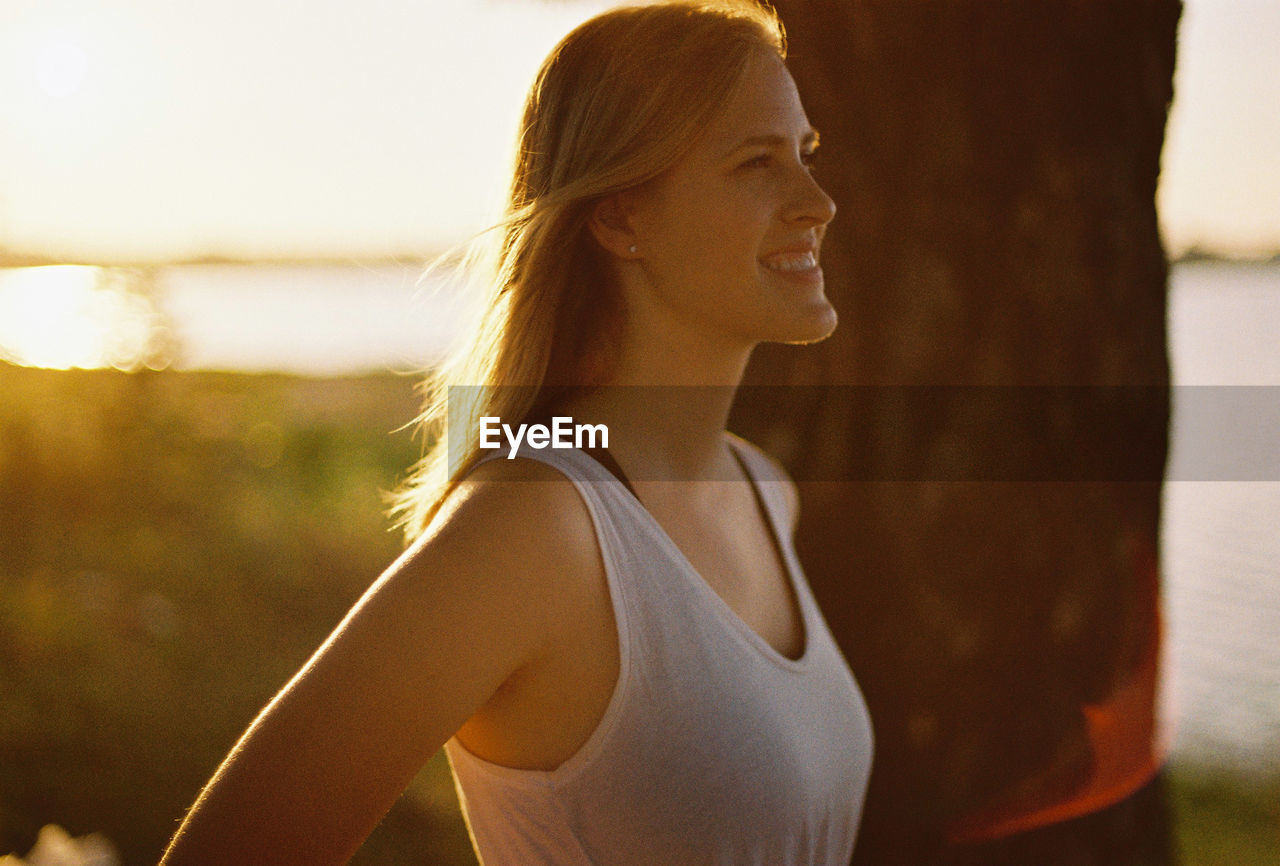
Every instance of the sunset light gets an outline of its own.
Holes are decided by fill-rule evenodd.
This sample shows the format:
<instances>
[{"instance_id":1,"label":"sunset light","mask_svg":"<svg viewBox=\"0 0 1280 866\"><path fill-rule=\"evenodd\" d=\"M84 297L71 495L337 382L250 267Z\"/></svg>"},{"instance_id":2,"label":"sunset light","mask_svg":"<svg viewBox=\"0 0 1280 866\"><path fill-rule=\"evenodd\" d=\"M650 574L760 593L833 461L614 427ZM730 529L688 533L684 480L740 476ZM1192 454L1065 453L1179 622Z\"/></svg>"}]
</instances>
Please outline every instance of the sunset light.
<instances>
[{"instance_id":1,"label":"sunset light","mask_svg":"<svg viewBox=\"0 0 1280 866\"><path fill-rule=\"evenodd\" d=\"M101 268L69 265L26 268L0 272L0 359L24 365L58 369L112 367L130 370L155 361L153 349L159 324L155 310L146 297L130 291L119 277Z\"/></svg>"},{"instance_id":2,"label":"sunset light","mask_svg":"<svg viewBox=\"0 0 1280 866\"><path fill-rule=\"evenodd\" d=\"M200 866L242 863L780 863L786 866L1236 866L1280 864L1280 0L196 0L0 0L0 866Z\"/></svg>"},{"instance_id":3,"label":"sunset light","mask_svg":"<svg viewBox=\"0 0 1280 866\"><path fill-rule=\"evenodd\" d=\"M0 16L0 246L93 262L161 261L217 254L243 259L396 255L457 244L493 221L524 88L542 58L563 32L613 0L431 0L412 3L326 4L324 14L296 16L299 6L274 0L194 5L151 0L5 0ZM1280 129L1280 114L1266 97L1277 72L1273 37L1280 25L1280 5L1270 0L1188 0L1180 32L1175 104L1167 133L1159 195L1162 224L1171 255L1195 244L1242 255L1268 255L1280 240L1280 175L1268 146Z\"/></svg>"}]
</instances>

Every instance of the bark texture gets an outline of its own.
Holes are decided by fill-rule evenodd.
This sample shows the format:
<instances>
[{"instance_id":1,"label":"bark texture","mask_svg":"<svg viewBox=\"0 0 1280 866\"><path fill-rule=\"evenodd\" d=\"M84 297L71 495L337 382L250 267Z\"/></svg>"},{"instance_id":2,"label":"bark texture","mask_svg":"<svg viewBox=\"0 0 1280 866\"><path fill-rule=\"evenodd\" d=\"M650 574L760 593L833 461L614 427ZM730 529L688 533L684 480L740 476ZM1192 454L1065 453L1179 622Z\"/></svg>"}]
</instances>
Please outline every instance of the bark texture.
<instances>
[{"instance_id":1,"label":"bark texture","mask_svg":"<svg viewBox=\"0 0 1280 866\"><path fill-rule=\"evenodd\" d=\"M803 509L797 540L811 583L868 699L878 741L857 863L942 863L947 823L1003 798L1027 798L1089 772L1090 757L1080 707L1103 698L1137 662L1154 622L1139 576L1157 551L1161 472L1167 453L1166 263L1153 204L1174 66L1179 0L829 0L775 0L792 41L789 63L811 119L824 135L818 177L840 206L822 254L829 291L842 317L835 337L813 348L760 347L747 382L791 387L743 391L732 426L777 453L801 481ZM1069 473L1039 450L1047 441L1068 455L1107 453L1113 461ZM982 468L1011 454L1026 456L1013 474L986 473ZM979 390L968 386L1081 386L1073 389Z\"/></svg>"}]
</instances>

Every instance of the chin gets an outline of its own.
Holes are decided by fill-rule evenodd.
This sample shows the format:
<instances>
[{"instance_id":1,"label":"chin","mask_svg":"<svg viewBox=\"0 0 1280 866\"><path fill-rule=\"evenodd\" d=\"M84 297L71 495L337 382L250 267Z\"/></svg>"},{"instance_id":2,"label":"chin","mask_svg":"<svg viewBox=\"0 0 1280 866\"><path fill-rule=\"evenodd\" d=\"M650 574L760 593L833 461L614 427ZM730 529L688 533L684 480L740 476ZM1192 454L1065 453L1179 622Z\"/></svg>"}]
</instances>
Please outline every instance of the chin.
<instances>
[{"instance_id":1,"label":"chin","mask_svg":"<svg viewBox=\"0 0 1280 866\"><path fill-rule=\"evenodd\" d=\"M820 267L787 274L765 270L773 297L774 312L767 327L769 334L764 341L788 344L808 344L822 341L833 333L837 324L837 312L826 295L823 275Z\"/></svg>"},{"instance_id":2,"label":"chin","mask_svg":"<svg viewBox=\"0 0 1280 866\"><path fill-rule=\"evenodd\" d=\"M837 312L824 295L819 302L812 305L803 315L794 318L787 329L787 334L776 337L770 342L798 345L805 345L820 342L828 338L835 331L838 321Z\"/></svg>"}]
</instances>

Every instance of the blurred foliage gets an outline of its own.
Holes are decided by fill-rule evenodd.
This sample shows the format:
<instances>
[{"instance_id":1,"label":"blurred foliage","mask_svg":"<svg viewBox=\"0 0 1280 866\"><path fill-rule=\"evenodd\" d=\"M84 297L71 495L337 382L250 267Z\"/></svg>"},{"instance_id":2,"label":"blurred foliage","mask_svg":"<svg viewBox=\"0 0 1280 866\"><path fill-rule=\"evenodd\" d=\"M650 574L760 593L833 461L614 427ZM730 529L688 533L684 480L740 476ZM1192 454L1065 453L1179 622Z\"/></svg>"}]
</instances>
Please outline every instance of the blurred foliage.
<instances>
[{"instance_id":1,"label":"blurred foliage","mask_svg":"<svg viewBox=\"0 0 1280 866\"><path fill-rule=\"evenodd\" d=\"M1170 774L1170 790L1183 866L1280 866L1280 778L1264 779L1248 779L1225 771L1193 766L1175 766Z\"/></svg>"},{"instance_id":2,"label":"blurred foliage","mask_svg":"<svg viewBox=\"0 0 1280 866\"><path fill-rule=\"evenodd\" d=\"M417 445L403 427L417 411L412 380L391 375L333 380L203 373L32 370L0 364L0 768L0 852L28 850L42 825L57 821L73 833L102 832L119 847L125 864L155 862L182 814L253 716L309 656L375 576L400 552L400 535L389 531L382 498L416 457ZM437 755L362 850L355 863L474 863L445 763Z\"/></svg>"}]
</instances>

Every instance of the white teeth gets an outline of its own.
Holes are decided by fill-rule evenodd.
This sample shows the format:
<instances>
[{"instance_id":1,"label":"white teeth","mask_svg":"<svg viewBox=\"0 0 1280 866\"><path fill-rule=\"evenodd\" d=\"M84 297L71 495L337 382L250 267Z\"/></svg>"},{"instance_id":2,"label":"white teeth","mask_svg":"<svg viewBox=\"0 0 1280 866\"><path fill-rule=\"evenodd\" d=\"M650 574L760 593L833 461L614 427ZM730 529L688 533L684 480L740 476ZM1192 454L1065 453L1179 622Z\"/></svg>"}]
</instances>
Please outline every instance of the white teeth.
<instances>
[{"instance_id":1,"label":"white teeth","mask_svg":"<svg viewBox=\"0 0 1280 866\"><path fill-rule=\"evenodd\" d=\"M793 272L814 269L817 265L817 258L815 252L805 252L801 253L787 253L775 255L763 260L763 264L769 269L784 272Z\"/></svg>"}]
</instances>

